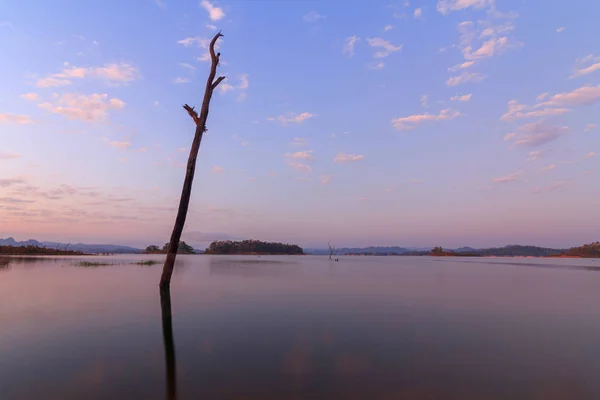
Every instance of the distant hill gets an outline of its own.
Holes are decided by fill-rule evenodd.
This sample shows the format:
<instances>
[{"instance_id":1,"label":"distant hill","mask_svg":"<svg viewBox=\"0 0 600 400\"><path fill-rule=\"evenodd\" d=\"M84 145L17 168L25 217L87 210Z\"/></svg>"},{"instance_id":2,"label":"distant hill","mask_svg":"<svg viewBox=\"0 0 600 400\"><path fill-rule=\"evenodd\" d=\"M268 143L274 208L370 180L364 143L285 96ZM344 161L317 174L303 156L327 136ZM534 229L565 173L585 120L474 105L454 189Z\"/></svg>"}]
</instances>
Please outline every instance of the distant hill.
<instances>
[{"instance_id":1,"label":"distant hill","mask_svg":"<svg viewBox=\"0 0 600 400\"><path fill-rule=\"evenodd\" d=\"M143 252L143 250L127 246L107 244L82 244L84 243L69 244L54 242L42 242L32 239L24 241L16 241L14 238L10 237L5 239L0 238L0 246L12 246L17 247L30 246L45 247L53 249L77 251L90 254L99 253L131 254L138 254Z\"/></svg>"},{"instance_id":2,"label":"distant hill","mask_svg":"<svg viewBox=\"0 0 600 400\"><path fill-rule=\"evenodd\" d=\"M574 247L565 251L560 255L572 257L593 258L600 258L600 242L596 242L588 244L578 247Z\"/></svg>"}]
</instances>

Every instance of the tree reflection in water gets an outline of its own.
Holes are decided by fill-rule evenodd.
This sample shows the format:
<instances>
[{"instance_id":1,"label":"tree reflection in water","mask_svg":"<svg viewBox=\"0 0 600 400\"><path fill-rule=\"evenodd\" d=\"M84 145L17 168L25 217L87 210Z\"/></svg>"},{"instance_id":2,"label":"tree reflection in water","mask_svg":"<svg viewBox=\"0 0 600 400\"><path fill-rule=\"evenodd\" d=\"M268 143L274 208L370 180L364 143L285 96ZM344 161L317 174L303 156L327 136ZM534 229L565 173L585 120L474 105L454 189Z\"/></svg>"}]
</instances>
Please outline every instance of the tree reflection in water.
<instances>
[{"instance_id":1,"label":"tree reflection in water","mask_svg":"<svg viewBox=\"0 0 600 400\"><path fill-rule=\"evenodd\" d=\"M165 353L166 375L167 399L171 400L177 398L176 383L176 372L175 349L173 337L171 305L170 289L168 286L165 288L161 288L160 293L162 321L163 338Z\"/></svg>"}]
</instances>

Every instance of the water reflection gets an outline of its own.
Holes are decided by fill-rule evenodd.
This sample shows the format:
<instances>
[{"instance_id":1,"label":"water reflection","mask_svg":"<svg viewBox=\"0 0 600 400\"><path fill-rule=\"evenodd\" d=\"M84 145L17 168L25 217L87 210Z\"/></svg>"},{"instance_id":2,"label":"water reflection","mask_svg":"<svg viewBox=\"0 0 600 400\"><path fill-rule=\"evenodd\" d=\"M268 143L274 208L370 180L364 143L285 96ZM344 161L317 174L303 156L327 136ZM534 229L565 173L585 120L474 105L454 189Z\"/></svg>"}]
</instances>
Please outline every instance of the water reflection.
<instances>
[{"instance_id":1,"label":"water reflection","mask_svg":"<svg viewBox=\"0 0 600 400\"><path fill-rule=\"evenodd\" d=\"M171 299L170 292L170 288L166 288L160 289L161 310L162 320L163 339L165 354L166 375L167 399L172 400L177 399L176 364L172 325Z\"/></svg>"}]
</instances>

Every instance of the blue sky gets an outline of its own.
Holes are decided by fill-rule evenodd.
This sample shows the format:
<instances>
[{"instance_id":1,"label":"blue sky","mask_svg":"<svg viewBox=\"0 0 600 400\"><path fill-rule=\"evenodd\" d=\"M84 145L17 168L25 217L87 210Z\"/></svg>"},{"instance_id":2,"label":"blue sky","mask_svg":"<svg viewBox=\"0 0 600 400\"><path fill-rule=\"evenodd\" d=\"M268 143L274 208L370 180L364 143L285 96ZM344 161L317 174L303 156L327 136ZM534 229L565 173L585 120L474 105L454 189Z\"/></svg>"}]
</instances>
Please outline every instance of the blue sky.
<instances>
[{"instance_id":1,"label":"blue sky","mask_svg":"<svg viewBox=\"0 0 600 400\"><path fill-rule=\"evenodd\" d=\"M577 8L561 1L492 0L275 2L139 0L125 2L56 0L52 2L4 2L0 7L0 162L0 238L122 243L139 246L166 243L171 231L195 126L181 105L200 105L208 69L206 42L222 29L220 74L228 76L215 94L200 154L184 239L199 247L214 239L239 238L285 241L324 248L329 240L339 246L392 245L488 246L522 243L550 246L569 246L597 240L600 234L599 185L600 112L600 2L580 1Z\"/></svg>"}]
</instances>

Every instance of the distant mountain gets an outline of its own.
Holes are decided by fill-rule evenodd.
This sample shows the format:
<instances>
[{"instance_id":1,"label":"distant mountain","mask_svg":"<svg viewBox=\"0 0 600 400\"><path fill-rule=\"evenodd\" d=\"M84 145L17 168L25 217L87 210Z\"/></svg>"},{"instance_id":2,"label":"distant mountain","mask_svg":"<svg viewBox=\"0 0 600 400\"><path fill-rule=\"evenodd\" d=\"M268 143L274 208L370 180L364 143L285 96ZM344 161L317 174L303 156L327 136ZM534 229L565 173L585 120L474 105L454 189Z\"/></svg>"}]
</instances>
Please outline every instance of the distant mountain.
<instances>
[{"instance_id":1,"label":"distant mountain","mask_svg":"<svg viewBox=\"0 0 600 400\"><path fill-rule=\"evenodd\" d=\"M419 251L427 251L431 250L431 247L410 247L388 246L371 246L363 248L347 248L347 247L336 249L336 255L357 254L401 254L414 252ZM329 249L305 249L305 253L316 255L329 255Z\"/></svg>"},{"instance_id":2,"label":"distant mountain","mask_svg":"<svg viewBox=\"0 0 600 400\"><path fill-rule=\"evenodd\" d=\"M44 247L63 250L67 249L69 250L80 251L86 253L107 253L130 254L135 254L142 253L143 250L127 246L107 244L85 244L83 243L69 244L54 242L42 242L32 239L24 241L16 241L14 238L10 237L5 239L0 238L0 245L7 246L12 246L19 247L31 245L32 246Z\"/></svg>"}]
</instances>

